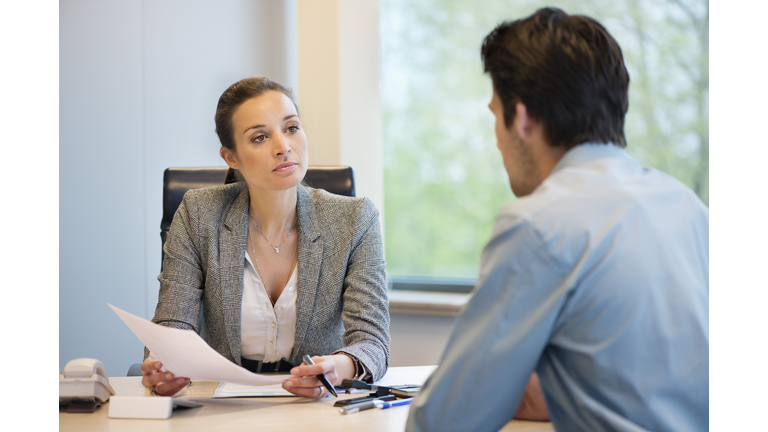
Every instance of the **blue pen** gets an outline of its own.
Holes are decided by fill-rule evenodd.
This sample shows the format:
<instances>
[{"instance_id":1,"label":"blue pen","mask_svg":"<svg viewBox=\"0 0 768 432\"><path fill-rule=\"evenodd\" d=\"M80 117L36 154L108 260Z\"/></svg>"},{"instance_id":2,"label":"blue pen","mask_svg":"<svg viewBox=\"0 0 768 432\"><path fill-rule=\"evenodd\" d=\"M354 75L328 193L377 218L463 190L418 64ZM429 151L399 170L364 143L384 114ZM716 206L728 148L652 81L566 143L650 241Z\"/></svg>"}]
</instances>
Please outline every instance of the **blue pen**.
<instances>
[{"instance_id":1,"label":"blue pen","mask_svg":"<svg viewBox=\"0 0 768 432\"><path fill-rule=\"evenodd\" d=\"M414 398L409 398L405 399L391 402L382 402L381 404L377 404L376 407L380 409L387 409L391 407L401 406L410 404L413 399Z\"/></svg>"},{"instance_id":2,"label":"blue pen","mask_svg":"<svg viewBox=\"0 0 768 432\"><path fill-rule=\"evenodd\" d=\"M413 398L409 398L405 399L391 402L387 402L379 400L375 400L349 405L340 409L339 412L342 414L348 415L356 413L363 410L371 409L375 408L382 409L387 409L393 407L406 405L410 404Z\"/></svg>"}]
</instances>

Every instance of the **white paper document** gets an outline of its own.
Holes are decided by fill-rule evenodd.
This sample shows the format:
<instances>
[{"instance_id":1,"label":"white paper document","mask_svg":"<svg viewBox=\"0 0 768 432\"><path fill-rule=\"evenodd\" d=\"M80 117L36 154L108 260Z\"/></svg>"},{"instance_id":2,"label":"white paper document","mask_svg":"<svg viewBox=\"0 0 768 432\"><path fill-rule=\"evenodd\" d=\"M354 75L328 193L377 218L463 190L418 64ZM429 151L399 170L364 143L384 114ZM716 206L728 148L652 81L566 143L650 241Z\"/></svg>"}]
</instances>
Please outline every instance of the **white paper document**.
<instances>
[{"instance_id":1,"label":"white paper document","mask_svg":"<svg viewBox=\"0 0 768 432\"><path fill-rule=\"evenodd\" d=\"M408 385L423 385L426 380L437 367L432 365L428 366L421 366L399 367L388 370L384 377L374 383L375 384L381 386Z\"/></svg>"},{"instance_id":2,"label":"white paper document","mask_svg":"<svg viewBox=\"0 0 768 432\"><path fill-rule=\"evenodd\" d=\"M249 397L297 397L297 396L283 389L281 384L277 384L264 386L248 386L237 384L221 382L214 393L213 398L226 398Z\"/></svg>"},{"instance_id":3,"label":"white paper document","mask_svg":"<svg viewBox=\"0 0 768 432\"><path fill-rule=\"evenodd\" d=\"M194 331L171 328L154 323L108 304L110 307L150 350L166 370L173 372L176 377L186 377L192 380L225 382L249 386L262 386L280 384L286 380L291 375L261 375L253 373L228 360L213 349Z\"/></svg>"}]
</instances>

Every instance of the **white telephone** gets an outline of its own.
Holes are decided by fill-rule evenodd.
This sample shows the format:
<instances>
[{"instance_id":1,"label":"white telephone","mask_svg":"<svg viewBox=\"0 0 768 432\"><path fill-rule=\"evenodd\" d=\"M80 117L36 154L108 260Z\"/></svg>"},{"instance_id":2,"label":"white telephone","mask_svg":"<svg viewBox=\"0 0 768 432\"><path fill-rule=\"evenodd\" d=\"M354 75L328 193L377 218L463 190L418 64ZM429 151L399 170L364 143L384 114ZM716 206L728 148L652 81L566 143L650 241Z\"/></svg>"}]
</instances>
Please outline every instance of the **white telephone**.
<instances>
[{"instance_id":1,"label":"white telephone","mask_svg":"<svg viewBox=\"0 0 768 432\"><path fill-rule=\"evenodd\" d=\"M103 365L98 359L83 358L70 361L65 366L64 373L60 373L59 405L69 405L68 412L93 412L102 404L107 402L115 393L108 380L106 371Z\"/></svg>"}]
</instances>

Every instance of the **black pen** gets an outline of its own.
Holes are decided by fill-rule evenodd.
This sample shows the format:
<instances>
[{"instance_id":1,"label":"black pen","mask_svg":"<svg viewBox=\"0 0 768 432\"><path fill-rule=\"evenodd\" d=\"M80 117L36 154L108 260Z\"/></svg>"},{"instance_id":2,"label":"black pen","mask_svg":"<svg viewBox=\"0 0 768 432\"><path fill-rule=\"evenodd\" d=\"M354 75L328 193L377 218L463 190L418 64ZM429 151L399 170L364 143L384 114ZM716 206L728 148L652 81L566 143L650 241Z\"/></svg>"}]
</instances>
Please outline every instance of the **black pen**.
<instances>
[{"instance_id":1,"label":"black pen","mask_svg":"<svg viewBox=\"0 0 768 432\"><path fill-rule=\"evenodd\" d=\"M336 397L338 396L334 388L323 374L319 374L315 376L329 391L332 394ZM309 355L304 355L303 360L306 364L311 365L315 365L315 364Z\"/></svg>"}]
</instances>

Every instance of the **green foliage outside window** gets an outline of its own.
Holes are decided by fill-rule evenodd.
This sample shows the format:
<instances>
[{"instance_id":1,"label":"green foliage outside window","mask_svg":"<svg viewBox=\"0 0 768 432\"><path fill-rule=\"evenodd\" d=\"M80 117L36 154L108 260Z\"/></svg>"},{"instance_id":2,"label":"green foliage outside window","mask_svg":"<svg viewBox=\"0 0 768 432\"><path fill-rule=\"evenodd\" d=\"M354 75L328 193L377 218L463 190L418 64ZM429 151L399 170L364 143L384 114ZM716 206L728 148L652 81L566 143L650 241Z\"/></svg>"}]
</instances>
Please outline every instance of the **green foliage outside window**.
<instances>
[{"instance_id":1,"label":"green foliage outside window","mask_svg":"<svg viewBox=\"0 0 768 432\"><path fill-rule=\"evenodd\" d=\"M621 45L630 76L630 105L626 123L627 151L640 162L670 174L693 189L708 206L709 183L708 154L708 50L709 2L694 0L571 0L547 2L532 0L381 0L382 98L384 120L385 222L386 257L390 276L475 279L481 249L488 240L497 210L513 199L493 134L493 117L487 107L492 91L490 79L481 71L480 48L483 39L499 22L526 17L542 6L556 6L571 14L584 14L599 20Z\"/></svg>"}]
</instances>

